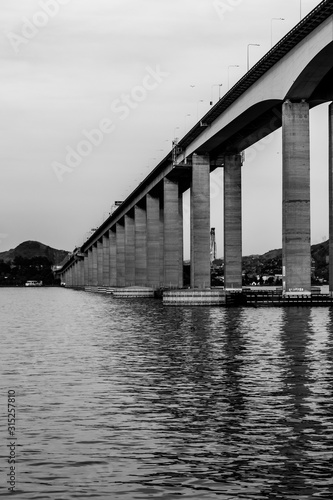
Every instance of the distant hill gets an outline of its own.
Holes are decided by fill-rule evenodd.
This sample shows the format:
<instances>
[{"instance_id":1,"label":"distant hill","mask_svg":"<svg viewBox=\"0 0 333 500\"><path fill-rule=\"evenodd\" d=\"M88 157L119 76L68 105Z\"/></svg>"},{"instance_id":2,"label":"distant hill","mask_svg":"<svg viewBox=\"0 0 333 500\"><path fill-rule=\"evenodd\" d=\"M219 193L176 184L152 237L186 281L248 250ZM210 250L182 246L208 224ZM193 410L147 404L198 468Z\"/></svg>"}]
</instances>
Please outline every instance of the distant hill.
<instances>
[{"instance_id":1,"label":"distant hill","mask_svg":"<svg viewBox=\"0 0 333 500\"><path fill-rule=\"evenodd\" d=\"M311 253L312 257L317 261L326 262L326 257L329 253L329 240L317 244L311 245ZM282 249L277 249L271 250L261 255L251 255L243 258L260 258L261 260L265 260L278 259L282 258Z\"/></svg>"},{"instance_id":2,"label":"distant hill","mask_svg":"<svg viewBox=\"0 0 333 500\"><path fill-rule=\"evenodd\" d=\"M282 249L273 249L275 250L271 250L262 255L261 258L265 260L273 259L277 259L282 258Z\"/></svg>"},{"instance_id":3,"label":"distant hill","mask_svg":"<svg viewBox=\"0 0 333 500\"><path fill-rule=\"evenodd\" d=\"M5 262L13 261L15 257L22 257L28 259L36 257L45 257L54 265L59 265L68 255L68 251L62 250L58 250L48 246L36 241L27 241L22 243L15 248L4 252L0 252L0 260L3 260Z\"/></svg>"},{"instance_id":4,"label":"distant hill","mask_svg":"<svg viewBox=\"0 0 333 500\"><path fill-rule=\"evenodd\" d=\"M282 249L273 249L261 255L254 255L244 256L242 260L243 262L243 271L250 275L267 275L282 274ZM328 266L329 240L311 246L311 251L313 274L318 278L328 279Z\"/></svg>"}]
</instances>

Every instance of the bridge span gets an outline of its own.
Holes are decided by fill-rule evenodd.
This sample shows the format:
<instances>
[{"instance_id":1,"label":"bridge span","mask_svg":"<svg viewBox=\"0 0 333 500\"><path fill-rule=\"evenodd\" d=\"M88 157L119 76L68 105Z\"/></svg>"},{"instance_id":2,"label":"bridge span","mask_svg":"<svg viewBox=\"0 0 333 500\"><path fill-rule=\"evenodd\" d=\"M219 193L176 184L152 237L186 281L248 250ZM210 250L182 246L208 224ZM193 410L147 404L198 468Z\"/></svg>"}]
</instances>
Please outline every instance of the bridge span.
<instances>
[{"instance_id":1,"label":"bridge span","mask_svg":"<svg viewBox=\"0 0 333 500\"><path fill-rule=\"evenodd\" d=\"M244 150L282 126L283 215L282 232L283 266L283 293L288 294L311 293L309 112L312 107L333 100L333 0L323 0L231 88L173 148L170 152L99 227L80 248L75 250L59 273L66 286L75 288L145 286L154 288L167 287L181 288L183 284L183 226L182 193L190 188L191 254L191 288L205 289L210 287L210 210L209 175L217 166L224 169L224 275L225 289L240 289L242 285L242 239L241 174ZM329 107L329 203L330 269L330 293L333 291L333 103Z\"/></svg>"}]
</instances>

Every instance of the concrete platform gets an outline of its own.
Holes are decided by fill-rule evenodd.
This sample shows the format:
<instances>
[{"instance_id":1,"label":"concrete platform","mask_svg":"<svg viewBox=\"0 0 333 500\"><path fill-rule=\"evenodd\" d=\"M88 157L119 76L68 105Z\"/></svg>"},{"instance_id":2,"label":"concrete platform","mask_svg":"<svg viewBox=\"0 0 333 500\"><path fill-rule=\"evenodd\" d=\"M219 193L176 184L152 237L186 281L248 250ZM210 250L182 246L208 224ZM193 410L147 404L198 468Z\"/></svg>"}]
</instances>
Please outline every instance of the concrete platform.
<instances>
[{"instance_id":1,"label":"concrete platform","mask_svg":"<svg viewBox=\"0 0 333 500\"><path fill-rule=\"evenodd\" d=\"M209 306L213 305L218 306L224 306L226 301L225 294L224 290L218 289L178 289L172 290L164 291L162 297L164 305L179 306L179 305L188 306Z\"/></svg>"},{"instance_id":2,"label":"concrete platform","mask_svg":"<svg viewBox=\"0 0 333 500\"><path fill-rule=\"evenodd\" d=\"M133 286L131 287L125 287L115 288L113 292L113 296L116 298L152 298L155 296L155 292L154 288L148 287Z\"/></svg>"},{"instance_id":3,"label":"concrete platform","mask_svg":"<svg viewBox=\"0 0 333 500\"><path fill-rule=\"evenodd\" d=\"M98 293L102 293L109 294L113 293L114 289L114 287L104 286L99 286L98 289Z\"/></svg>"},{"instance_id":4,"label":"concrete platform","mask_svg":"<svg viewBox=\"0 0 333 500\"><path fill-rule=\"evenodd\" d=\"M98 287L96 286L88 285L90 286L85 286L85 288L84 288L86 292L97 293L98 293Z\"/></svg>"}]
</instances>

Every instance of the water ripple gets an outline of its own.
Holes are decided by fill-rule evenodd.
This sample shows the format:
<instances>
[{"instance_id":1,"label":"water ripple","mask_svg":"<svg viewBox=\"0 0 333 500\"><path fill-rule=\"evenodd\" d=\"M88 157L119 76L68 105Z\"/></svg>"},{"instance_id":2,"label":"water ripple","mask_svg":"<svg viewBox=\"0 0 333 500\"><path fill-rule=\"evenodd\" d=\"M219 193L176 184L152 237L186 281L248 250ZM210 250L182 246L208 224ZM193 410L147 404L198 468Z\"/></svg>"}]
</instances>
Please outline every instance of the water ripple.
<instances>
[{"instance_id":1,"label":"water ripple","mask_svg":"<svg viewBox=\"0 0 333 500\"><path fill-rule=\"evenodd\" d=\"M199 308L164 308L158 300L129 301L98 295L59 289L0 289L2 390L1 405L6 409L8 389L16 390L17 431L16 497L23 500L38 499L177 499L308 499L333 497L332 463L333 455L333 312L328 308L247 309ZM1 448L1 468L8 472L7 449ZM6 480L1 483L0 496L8 496ZM1 427L1 444L8 441L8 431Z\"/></svg>"}]
</instances>

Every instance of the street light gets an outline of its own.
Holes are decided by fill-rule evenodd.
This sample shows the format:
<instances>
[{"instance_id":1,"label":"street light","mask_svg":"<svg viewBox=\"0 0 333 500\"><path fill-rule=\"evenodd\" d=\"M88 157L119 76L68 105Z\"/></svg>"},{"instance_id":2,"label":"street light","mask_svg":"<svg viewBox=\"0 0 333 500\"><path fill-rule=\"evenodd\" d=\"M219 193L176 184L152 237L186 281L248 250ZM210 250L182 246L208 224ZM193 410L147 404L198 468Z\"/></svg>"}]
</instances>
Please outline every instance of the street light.
<instances>
[{"instance_id":1,"label":"street light","mask_svg":"<svg viewBox=\"0 0 333 500\"><path fill-rule=\"evenodd\" d=\"M186 133L187 127L187 118L191 116L192 115L188 113L188 114L185 115L184 120L184 134Z\"/></svg>"},{"instance_id":2,"label":"street light","mask_svg":"<svg viewBox=\"0 0 333 500\"><path fill-rule=\"evenodd\" d=\"M300 0L300 21L302 18L302 0Z\"/></svg>"},{"instance_id":3,"label":"street light","mask_svg":"<svg viewBox=\"0 0 333 500\"><path fill-rule=\"evenodd\" d=\"M211 87L212 92L210 93L212 93L211 98L210 105L213 105L213 87L218 86L219 88L219 101L221 97L220 96L220 91L223 84L213 84Z\"/></svg>"},{"instance_id":4,"label":"street light","mask_svg":"<svg viewBox=\"0 0 333 500\"><path fill-rule=\"evenodd\" d=\"M250 46L260 46L260 44L257 44L251 43L247 45L247 71L249 71L249 50Z\"/></svg>"},{"instance_id":5,"label":"street light","mask_svg":"<svg viewBox=\"0 0 333 500\"><path fill-rule=\"evenodd\" d=\"M204 102L202 99L198 101L197 102L197 119L198 121L199 111L199 107L200 101L201 103Z\"/></svg>"},{"instance_id":6,"label":"street light","mask_svg":"<svg viewBox=\"0 0 333 500\"><path fill-rule=\"evenodd\" d=\"M286 19L282 18L271 18L271 48L273 45L273 21L283 21Z\"/></svg>"},{"instance_id":7,"label":"street light","mask_svg":"<svg viewBox=\"0 0 333 500\"><path fill-rule=\"evenodd\" d=\"M229 65L228 68L228 91L230 88L230 68L241 67L238 65Z\"/></svg>"}]
</instances>

